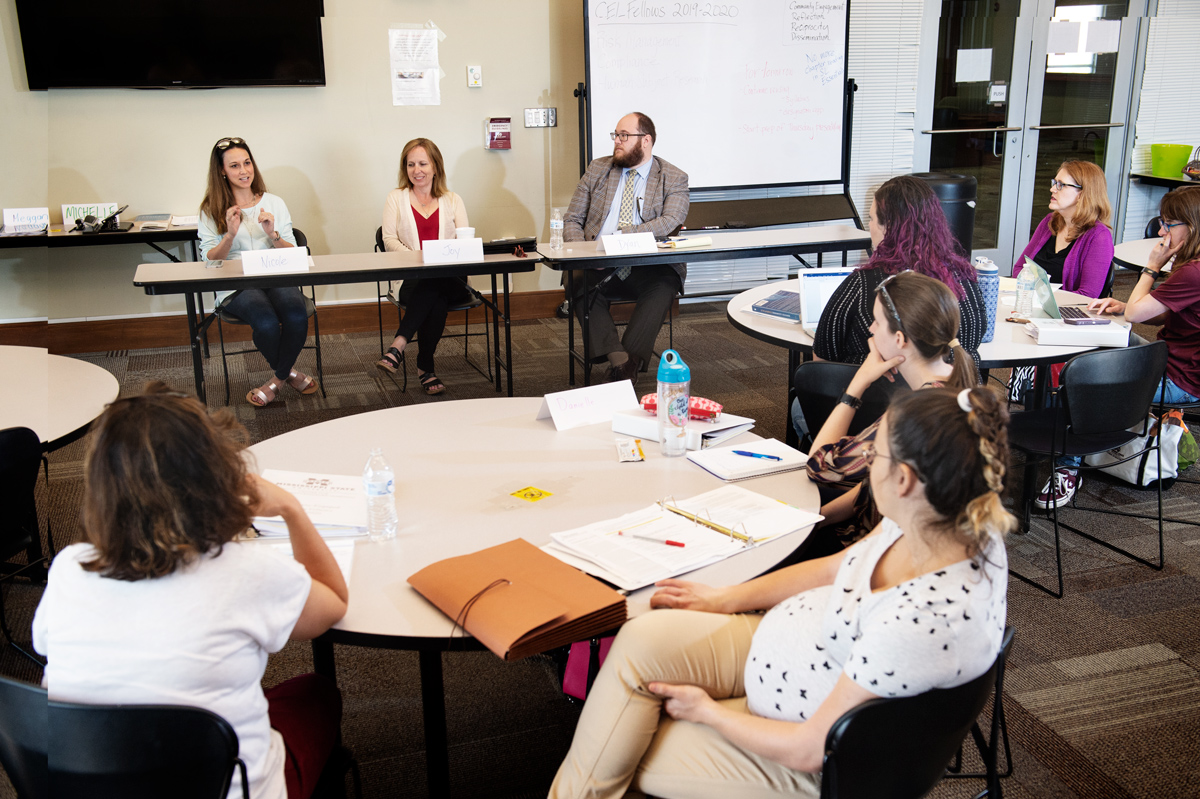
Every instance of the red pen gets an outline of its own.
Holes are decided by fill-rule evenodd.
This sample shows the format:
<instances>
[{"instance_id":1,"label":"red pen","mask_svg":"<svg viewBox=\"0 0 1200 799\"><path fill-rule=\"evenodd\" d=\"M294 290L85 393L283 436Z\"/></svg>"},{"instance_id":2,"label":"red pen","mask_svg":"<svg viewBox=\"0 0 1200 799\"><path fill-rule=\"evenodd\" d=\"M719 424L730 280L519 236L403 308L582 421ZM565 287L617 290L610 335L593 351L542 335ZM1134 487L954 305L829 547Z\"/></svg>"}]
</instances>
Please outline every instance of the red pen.
<instances>
[{"instance_id":1,"label":"red pen","mask_svg":"<svg viewBox=\"0 0 1200 799\"><path fill-rule=\"evenodd\" d=\"M623 531L619 531L618 534L624 536L632 537L637 539L678 547L682 548L686 546L684 543L667 539L659 539L648 536L638 534L630 533Z\"/></svg>"}]
</instances>

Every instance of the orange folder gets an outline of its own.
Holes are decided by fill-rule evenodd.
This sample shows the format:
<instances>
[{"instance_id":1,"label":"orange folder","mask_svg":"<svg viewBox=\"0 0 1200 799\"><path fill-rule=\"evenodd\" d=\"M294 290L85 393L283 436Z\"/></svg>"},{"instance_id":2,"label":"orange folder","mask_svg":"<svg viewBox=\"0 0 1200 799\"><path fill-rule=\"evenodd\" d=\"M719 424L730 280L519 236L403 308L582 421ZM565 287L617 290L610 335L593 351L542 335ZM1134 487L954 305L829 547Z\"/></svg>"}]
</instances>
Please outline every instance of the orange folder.
<instances>
[{"instance_id":1,"label":"orange folder","mask_svg":"<svg viewBox=\"0 0 1200 799\"><path fill-rule=\"evenodd\" d=\"M409 577L408 581L415 589L499 657L510 662L618 628L627 618L625 597L590 576L548 554L521 538L477 552L436 562Z\"/></svg>"}]
</instances>

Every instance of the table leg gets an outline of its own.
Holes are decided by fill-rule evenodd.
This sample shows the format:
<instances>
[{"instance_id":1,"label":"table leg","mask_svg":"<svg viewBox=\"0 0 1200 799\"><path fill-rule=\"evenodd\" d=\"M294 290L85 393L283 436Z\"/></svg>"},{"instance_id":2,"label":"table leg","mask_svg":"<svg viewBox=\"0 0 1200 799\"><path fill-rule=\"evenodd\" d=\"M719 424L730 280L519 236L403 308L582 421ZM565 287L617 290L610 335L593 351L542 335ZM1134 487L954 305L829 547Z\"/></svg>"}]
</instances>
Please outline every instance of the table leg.
<instances>
[{"instance_id":1,"label":"table leg","mask_svg":"<svg viewBox=\"0 0 1200 799\"><path fill-rule=\"evenodd\" d=\"M195 297L191 292L185 293L186 309L189 331L189 341L191 349L194 374L194 379L197 396L202 404L206 404L206 391L200 343L200 337L196 317L196 306Z\"/></svg>"},{"instance_id":2,"label":"table leg","mask_svg":"<svg viewBox=\"0 0 1200 799\"><path fill-rule=\"evenodd\" d=\"M507 393L510 398L514 396L513 381L513 369L511 339L511 319L510 296L509 275L504 274L504 309L505 343ZM494 328L496 337L497 359L499 354L498 328ZM497 390L499 390L499 370L497 370Z\"/></svg>"},{"instance_id":3,"label":"table leg","mask_svg":"<svg viewBox=\"0 0 1200 799\"><path fill-rule=\"evenodd\" d=\"M433 797L448 797L450 793L449 765L442 664L442 655L440 651L420 650L419 655L423 716L425 734L428 796Z\"/></svg>"},{"instance_id":4,"label":"table leg","mask_svg":"<svg viewBox=\"0 0 1200 799\"><path fill-rule=\"evenodd\" d=\"M336 682L336 666L333 645L324 635L312 640L314 668L315 673L328 677Z\"/></svg>"},{"instance_id":5,"label":"table leg","mask_svg":"<svg viewBox=\"0 0 1200 799\"><path fill-rule=\"evenodd\" d=\"M1036 486L1037 474L1037 463L1031 459L1026 462L1023 472L1023 478L1021 504L1021 529L1026 532L1030 530L1032 502L1041 486ZM1051 368L1039 366L1035 368L1035 373L1033 395L1033 408L1039 409L1045 407L1046 402L1048 378ZM1051 464L1052 471L1055 464Z\"/></svg>"},{"instance_id":6,"label":"table leg","mask_svg":"<svg viewBox=\"0 0 1200 799\"><path fill-rule=\"evenodd\" d=\"M566 294L568 333L569 373L569 385L574 386L575 382L574 328L574 315L573 300L575 275L573 270L566 270Z\"/></svg>"}]
</instances>

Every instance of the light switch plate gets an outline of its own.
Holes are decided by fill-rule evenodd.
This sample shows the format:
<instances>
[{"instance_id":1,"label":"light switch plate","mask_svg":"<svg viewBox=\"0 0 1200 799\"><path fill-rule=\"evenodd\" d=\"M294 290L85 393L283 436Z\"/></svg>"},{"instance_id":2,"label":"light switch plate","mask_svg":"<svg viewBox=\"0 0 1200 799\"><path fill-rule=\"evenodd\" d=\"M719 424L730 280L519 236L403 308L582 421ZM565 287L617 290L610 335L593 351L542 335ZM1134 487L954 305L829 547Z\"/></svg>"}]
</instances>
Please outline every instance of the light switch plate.
<instances>
[{"instance_id":1,"label":"light switch plate","mask_svg":"<svg viewBox=\"0 0 1200 799\"><path fill-rule=\"evenodd\" d=\"M467 66L467 86L470 88L479 88L483 86L482 69L480 65Z\"/></svg>"},{"instance_id":2,"label":"light switch plate","mask_svg":"<svg viewBox=\"0 0 1200 799\"><path fill-rule=\"evenodd\" d=\"M557 127L557 119L556 108L528 108L524 110L525 128L539 127Z\"/></svg>"}]
</instances>

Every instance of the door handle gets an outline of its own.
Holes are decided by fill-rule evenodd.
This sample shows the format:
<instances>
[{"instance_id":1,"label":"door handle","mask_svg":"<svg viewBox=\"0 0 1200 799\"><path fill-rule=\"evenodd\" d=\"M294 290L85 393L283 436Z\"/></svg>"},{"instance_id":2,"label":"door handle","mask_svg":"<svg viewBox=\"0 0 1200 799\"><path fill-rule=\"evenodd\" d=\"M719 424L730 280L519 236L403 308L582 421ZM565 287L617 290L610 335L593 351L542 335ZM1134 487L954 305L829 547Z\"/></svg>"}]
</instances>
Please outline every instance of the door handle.
<instances>
[{"instance_id":1,"label":"door handle","mask_svg":"<svg viewBox=\"0 0 1200 799\"><path fill-rule=\"evenodd\" d=\"M1037 125L1029 126L1029 130L1055 130L1078 129L1112 128L1123 127L1125 123L1119 122L1114 123L1078 124L1056 125Z\"/></svg>"},{"instance_id":2,"label":"door handle","mask_svg":"<svg viewBox=\"0 0 1200 799\"><path fill-rule=\"evenodd\" d=\"M920 133L927 134L940 134L963 133L991 133L1017 131L1023 130L1020 126L1015 127L1003 127L985 128L963 129L923 130Z\"/></svg>"}]
</instances>

